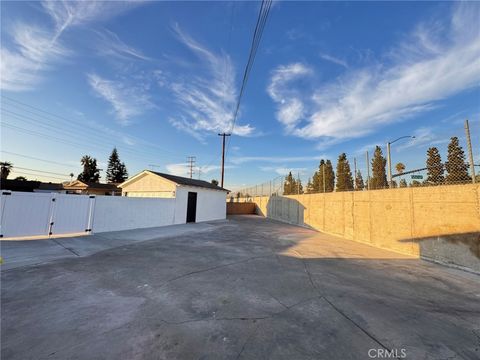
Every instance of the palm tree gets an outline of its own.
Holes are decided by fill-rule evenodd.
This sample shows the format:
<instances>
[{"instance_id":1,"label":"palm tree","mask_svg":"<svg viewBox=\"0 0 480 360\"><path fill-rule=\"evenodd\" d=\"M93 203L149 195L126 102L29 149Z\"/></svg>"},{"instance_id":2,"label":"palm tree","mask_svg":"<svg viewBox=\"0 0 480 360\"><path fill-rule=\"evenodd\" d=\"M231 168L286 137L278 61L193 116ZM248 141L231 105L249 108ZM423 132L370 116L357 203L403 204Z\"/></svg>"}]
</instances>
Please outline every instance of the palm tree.
<instances>
[{"instance_id":1,"label":"palm tree","mask_svg":"<svg viewBox=\"0 0 480 360\"><path fill-rule=\"evenodd\" d=\"M406 167L405 166L403 163L397 163L395 167L398 174L402 174Z\"/></svg>"},{"instance_id":2,"label":"palm tree","mask_svg":"<svg viewBox=\"0 0 480 360\"><path fill-rule=\"evenodd\" d=\"M3 179L7 179L13 167L13 164L9 162L0 162L0 178Z\"/></svg>"}]
</instances>

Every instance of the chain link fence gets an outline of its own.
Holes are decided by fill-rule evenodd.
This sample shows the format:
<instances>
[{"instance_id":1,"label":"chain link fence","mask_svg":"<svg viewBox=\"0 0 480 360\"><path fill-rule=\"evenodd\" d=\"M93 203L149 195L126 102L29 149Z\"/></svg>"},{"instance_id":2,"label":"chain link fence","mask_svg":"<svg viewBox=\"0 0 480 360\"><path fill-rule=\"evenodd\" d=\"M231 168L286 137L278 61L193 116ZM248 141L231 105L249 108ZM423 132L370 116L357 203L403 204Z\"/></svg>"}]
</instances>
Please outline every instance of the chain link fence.
<instances>
[{"instance_id":1,"label":"chain link fence","mask_svg":"<svg viewBox=\"0 0 480 360\"><path fill-rule=\"evenodd\" d=\"M362 156L348 158L340 156L337 163L322 160L317 168L309 172L293 170L262 183L243 188L231 194L230 201L243 201L261 196L273 196L320 193L339 191L366 191L371 190L426 186L442 186L459 184L480 183L480 152L472 147L468 122L465 122L465 137L452 137L440 143L424 144L428 148L424 167L409 168L402 162L391 163L390 146L392 142L384 148L377 147L372 151L368 151ZM439 155L443 150L445 162ZM475 137L476 144L480 146L479 139ZM475 163L474 154L478 155ZM342 167L338 164L342 160ZM339 168L343 170L339 175ZM398 151L395 157L399 158ZM479 132L475 130L474 134Z\"/></svg>"}]
</instances>

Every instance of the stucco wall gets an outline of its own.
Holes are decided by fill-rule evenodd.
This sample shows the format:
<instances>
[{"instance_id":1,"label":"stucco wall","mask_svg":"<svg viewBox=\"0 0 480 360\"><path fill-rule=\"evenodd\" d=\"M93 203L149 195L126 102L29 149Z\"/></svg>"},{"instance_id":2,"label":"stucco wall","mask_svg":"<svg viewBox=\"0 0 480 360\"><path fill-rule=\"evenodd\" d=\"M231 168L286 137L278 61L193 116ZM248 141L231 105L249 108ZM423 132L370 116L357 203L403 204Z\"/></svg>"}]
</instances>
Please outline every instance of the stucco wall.
<instances>
[{"instance_id":1,"label":"stucco wall","mask_svg":"<svg viewBox=\"0 0 480 360\"><path fill-rule=\"evenodd\" d=\"M480 272L480 184L468 184L433 187L420 187L354 192L345 192L321 194L310 194L280 197L257 197L253 199L257 206L258 213L279 220L306 226L357 241L403 253L458 265Z\"/></svg>"},{"instance_id":2,"label":"stucco wall","mask_svg":"<svg viewBox=\"0 0 480 360\"><path fill-rule=\"evenodd\" d=\"M125 195L129 197L156 197L171 198L175 197L176 186L177 185L156 175L146 173L131 183L122 186L122 195Z\"/></svg>"},{"instance_id":3,"label":"stucco wall","mask_svg":"<svg viewBox=\"0 0 480 360\"><path fill-rule=\"evenodd\" d=\"M177 196L177 203L176 220L185 222L186 218L187 201L188 197L188 192L197 192L197 201L196 222L225 219L226 217L226 192L222 191L204 189L197 187L187 187L183 186L177 188L176 194Z\"/></svg>"}]
</instances>

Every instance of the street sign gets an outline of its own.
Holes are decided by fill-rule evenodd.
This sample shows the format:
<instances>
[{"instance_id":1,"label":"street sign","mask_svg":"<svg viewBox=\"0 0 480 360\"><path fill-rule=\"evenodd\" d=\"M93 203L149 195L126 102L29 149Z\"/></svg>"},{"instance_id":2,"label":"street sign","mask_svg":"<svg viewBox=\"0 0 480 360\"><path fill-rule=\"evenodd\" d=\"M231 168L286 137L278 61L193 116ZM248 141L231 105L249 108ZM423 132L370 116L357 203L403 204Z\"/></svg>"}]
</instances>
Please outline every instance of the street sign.
<instances>
[{"instance_id":1,"label":"street sign","mask_svg":"<svg viewBox=\"0 0 480 360\"><path fill-rule=\"evenodd\" d=\"M411 175L411 179L421 179L419 180L423 179L423 175Z\"/></svg>"}]
</instances>

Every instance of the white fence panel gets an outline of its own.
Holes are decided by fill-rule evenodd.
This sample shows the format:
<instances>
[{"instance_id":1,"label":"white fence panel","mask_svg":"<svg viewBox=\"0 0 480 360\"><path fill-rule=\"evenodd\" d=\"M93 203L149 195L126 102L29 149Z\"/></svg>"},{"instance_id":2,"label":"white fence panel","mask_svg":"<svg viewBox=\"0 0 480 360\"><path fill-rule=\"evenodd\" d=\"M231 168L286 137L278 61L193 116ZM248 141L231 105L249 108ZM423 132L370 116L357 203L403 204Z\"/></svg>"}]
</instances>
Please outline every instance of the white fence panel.
<instances>
[{"instance_id":1,"label":"white fence panel","mask_svg":"<svg viewBox=\"0 0 480 360\"><path fill-rule=\"evenodd\" d=\"M96 198L93 215L93 224L92 226L93 232L99 232L116 231L140 228L155 227L174 224L175 210L175 198L144 198L122 197L114 197L102 196Z\"/></svg>"},{"instance_id":2,"label":"white fence panel","mask_svg":"<svg viewBox=\"0 0 480 360\"><path fill-rule=\"evenodd\" d=\"M4 192L3 192L1 198L1 237L33 236L38 235L48 235L51 215L51 210L53 194L49 193Z\"/></svg>"},{"instance_id":3,"label":"white fence panel","mask_svg":"<svg viewBox=\"0 0 480 360\"><path fill-rule=\"evenodd\" d=\"M95 200L95 197L91 197L87 195L79 195L55 194L55 200L53 206L53 224L51 228L52 234L85 233L90 229L90 223L89 223Z\"/></svg>"}]
</instances>

